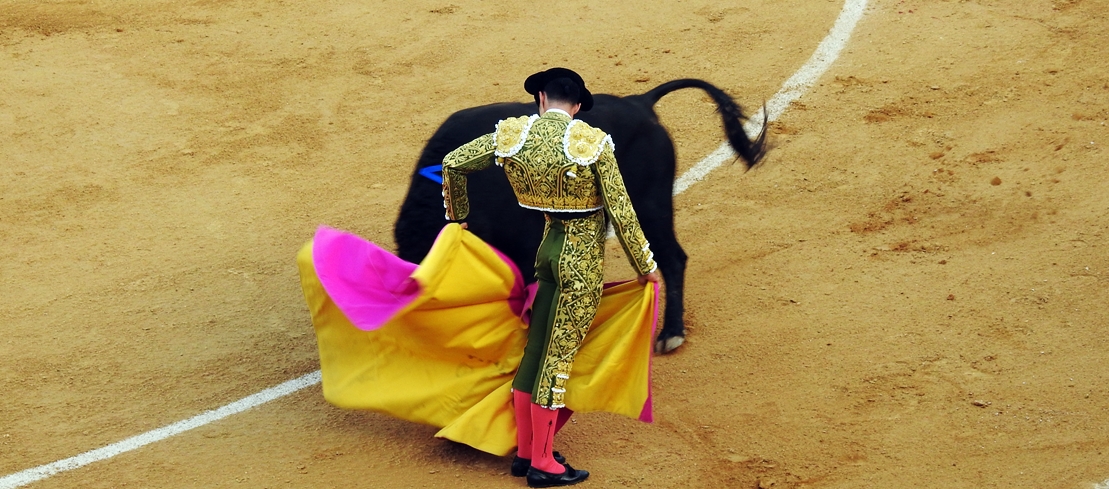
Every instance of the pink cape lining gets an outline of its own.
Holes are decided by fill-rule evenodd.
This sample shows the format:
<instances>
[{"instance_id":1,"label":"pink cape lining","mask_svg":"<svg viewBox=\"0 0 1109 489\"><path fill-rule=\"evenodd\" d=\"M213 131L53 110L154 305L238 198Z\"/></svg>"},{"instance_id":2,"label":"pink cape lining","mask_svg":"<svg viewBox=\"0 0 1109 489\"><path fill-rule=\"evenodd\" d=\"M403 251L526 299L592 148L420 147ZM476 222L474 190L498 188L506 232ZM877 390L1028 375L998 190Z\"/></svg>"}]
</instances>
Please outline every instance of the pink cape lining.
<instances>
[{"instance_id":1,"label":"pink cape lining","mask_svg":"<svg viewBox=\"0 0 1109 489\"><path fill-rule=\"evenodd\" d=\"M422 288L411 276L417 266L357 236L330 228L321 226L314 237L313 260L317 275L324 289L341 311L357 328L368 331L380 328L421 294Z\"/></svg>"},{"instance_id":2,"label":"pink cape lining","mask_svg":"<svg viewBox=\"0 0 1109 489\"><path fill-rule=\"evenodd\" d=\"M419 266L404 260L373 243L351 234L321 225L314 236L313 261L321 285L337 306L357 328L368 331L376 330L419 297L423 290L420 284L410 276ZM514 263L498 250L490 247L513 272L515 279L512 293L508 300L511 310L527 322L536 289L533 284L526 287L521 273Z\"/></svg>"}]
</instances>

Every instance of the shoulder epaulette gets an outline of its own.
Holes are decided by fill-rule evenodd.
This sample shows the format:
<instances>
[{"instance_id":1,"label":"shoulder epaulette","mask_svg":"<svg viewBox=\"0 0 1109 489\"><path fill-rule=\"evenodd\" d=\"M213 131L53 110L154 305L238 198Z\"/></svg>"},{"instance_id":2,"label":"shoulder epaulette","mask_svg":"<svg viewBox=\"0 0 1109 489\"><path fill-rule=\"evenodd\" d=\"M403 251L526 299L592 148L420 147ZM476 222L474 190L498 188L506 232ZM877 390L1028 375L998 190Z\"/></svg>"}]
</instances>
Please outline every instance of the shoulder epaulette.
<instances>
[{"instance_id":1,"label":"shoulder epaulette","mask_svg":"<svg viewBox=\"0 0 1109 489\"><path fill-rule=\"evenodd\" d=\"M505 119L498 123L494 132L494 154L498 157L509 157L513 156L521 150L533 123L540 117L537 114L530 116L523 116Z\"/></svg>"},{"instance_id":2,"label":"shoulder epaulette","mask_svg":"<svg viewBox=\"0 0 1109 489\"><path fill-rule=\"evenodd\" d=\"M607 145L615 150L613 141L610 136L598 128L594 128L582 121L574 119L568 124L563 141L565 155L572 161L582 166L587 166L597 161Z\"/></svg>"}]
</instances>

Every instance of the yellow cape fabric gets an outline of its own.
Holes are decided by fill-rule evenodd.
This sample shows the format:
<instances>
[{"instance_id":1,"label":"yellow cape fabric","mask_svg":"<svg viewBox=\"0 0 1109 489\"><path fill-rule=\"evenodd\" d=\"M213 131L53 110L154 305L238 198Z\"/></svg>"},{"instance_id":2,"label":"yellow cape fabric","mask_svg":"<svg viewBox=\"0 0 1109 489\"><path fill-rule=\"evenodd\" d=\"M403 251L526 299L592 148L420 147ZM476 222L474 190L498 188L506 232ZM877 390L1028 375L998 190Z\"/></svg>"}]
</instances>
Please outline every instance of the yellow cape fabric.
<instances>
[{"instance_id":1,"label":"yellow cape fabric","mask_svg":"<svg viewBox=\"0 0 1109 489\"><path fill-rule=\"evenodd\" d=\"M507 455L516 445L514 413L511 403L511 382L522 356L527 325L513 313L507 301L515 284L514 272L491 247L455 223L445 227L428 255L411 276L423 287L420 296L376 331L363 331L352 325L326 293L314 271L311 241L297 254L302 286L318 339L324 399L341 408L370 410L442 428L436 435L497 455ZM649 393L648 382L652 330L656 316L655 286L642 286L633 281L606 289L595 321L576 358L567 387L566 406L578 412L607 411L639 419Z\"/></svg>"}]
</instances>

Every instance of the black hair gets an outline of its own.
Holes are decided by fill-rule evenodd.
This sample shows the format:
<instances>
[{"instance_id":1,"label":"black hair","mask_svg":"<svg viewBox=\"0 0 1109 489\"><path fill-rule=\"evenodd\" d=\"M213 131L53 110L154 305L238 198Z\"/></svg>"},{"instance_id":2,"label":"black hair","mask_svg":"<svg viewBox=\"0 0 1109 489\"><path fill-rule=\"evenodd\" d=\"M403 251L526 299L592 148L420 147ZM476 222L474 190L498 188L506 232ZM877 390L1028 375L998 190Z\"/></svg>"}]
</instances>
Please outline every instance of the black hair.
<instances>
[{"instance_id":1,"label":"black hair","mask_svg":"<svg viewBox=\"0 0 1109 489\"><path fill-rule=\"evenodd\" d=\"M572 105L580 103L580 89L577 83L568 78L563 77L552 80L545 85L542 91L546 94L548 101L567 103Z\"/></svg>"}]
</instances>

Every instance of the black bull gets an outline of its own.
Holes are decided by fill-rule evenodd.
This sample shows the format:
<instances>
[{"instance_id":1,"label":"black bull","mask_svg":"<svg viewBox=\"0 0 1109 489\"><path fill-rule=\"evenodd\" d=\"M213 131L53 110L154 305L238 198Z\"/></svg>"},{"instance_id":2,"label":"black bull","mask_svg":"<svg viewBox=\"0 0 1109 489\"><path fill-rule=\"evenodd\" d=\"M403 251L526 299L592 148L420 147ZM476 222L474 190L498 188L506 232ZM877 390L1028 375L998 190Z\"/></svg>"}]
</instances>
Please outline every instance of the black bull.
<instances>
[{"instance_id":1,"label":"black bull","mask_svg":"<svg viewBox=\"0 0 1109 489\"><path fill-rule=\"evenodd\" d=\"M687 256L676 239L673 220L673 184L676 173L676 157L672 141L653 109L654 104L666 94L684 88L699 88L707 92L717 105L728 141L739 156L750 166L757 164L765 150L765 129L752 141L743 130L744 113L726 92L702 80L682 79L665 83L641 95L622 97L601 94L596 96L594 109L578 114L582 120L609 133L614 140L617 160L629 195L663 277L666 298L663 326L656 341L656 351L669 352L682 344L685 333L683 319L683 284ZM400 257L416 264L425 257L445 222L441 185L427 177L427 167L439 166L448 152L492 130L497 122L506 118L536 113L535 104L501 103L462 110L451 115L429 140L418 162L395 226L395 239ZM542 213L519 206L502 170L493 164L489 169L471 174L468 183L471 212L467 219L468 229L509 257L529 281L534 281L534 258L542 237L544 222Z\"/></svg>"}]
</instances>

